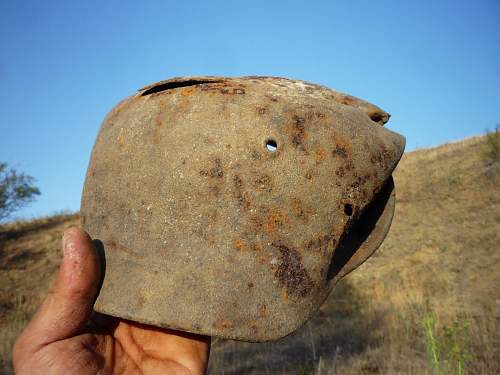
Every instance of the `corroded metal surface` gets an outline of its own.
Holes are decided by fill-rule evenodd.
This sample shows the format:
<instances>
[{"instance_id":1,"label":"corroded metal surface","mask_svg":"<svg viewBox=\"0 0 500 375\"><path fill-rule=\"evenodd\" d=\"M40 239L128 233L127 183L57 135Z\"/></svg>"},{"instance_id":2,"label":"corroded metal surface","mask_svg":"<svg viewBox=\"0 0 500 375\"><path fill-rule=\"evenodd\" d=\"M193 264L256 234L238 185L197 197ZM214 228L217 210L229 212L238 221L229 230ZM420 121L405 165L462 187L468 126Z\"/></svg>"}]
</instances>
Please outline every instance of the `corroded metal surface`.
<instances>
[{"instance_id":1,"label":"corroded metal surface","mask_svg":"<svg viewBox=\"0 0 500 375\"><path fill-rule=\"evenodd\" d=\"M103 242L106 261L106 273L102 289L95 305L97 311L155 325L204 334L251 341L262 341L280 338L303 324L320 306L337 280L360 264L376 250L388 231L394 210L394 191L391 175L403 152L405 138L382 127L390 116L379 108L359 99L307 82L270 77L224 78L220 76L169 79L146 87L117 105L105 119L95 144L87 174L81 205L82 225L93 237Z\"/></svg>"}]
</instances>

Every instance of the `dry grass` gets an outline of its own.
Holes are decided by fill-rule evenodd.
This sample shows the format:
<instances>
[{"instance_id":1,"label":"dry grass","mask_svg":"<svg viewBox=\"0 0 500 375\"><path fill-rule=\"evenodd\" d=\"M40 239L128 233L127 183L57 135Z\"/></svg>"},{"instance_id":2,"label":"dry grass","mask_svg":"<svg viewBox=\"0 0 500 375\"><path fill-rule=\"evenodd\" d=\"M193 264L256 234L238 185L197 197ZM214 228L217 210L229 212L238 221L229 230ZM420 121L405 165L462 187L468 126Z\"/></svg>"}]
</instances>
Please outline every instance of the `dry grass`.
<instances>
[{"instance_id":1,"label":"dry grass","mask_svg":"<svg viewBox=\"0 0 500 375\"><path fill-rule=\"evenodd\" d=\"M0 374L11 374L11 363L10 352L16 338L33 313L40 302L48 286L49 281L57 268L60 260L60 239L64 229L78 224L78 215L57 215L30 221L20 221L10 223L0 226L0 283L2 287L0 291Z\"/></svg>"},{"instance_id":2,"label":"dry grass","mask_svg":"<svg viewBox=\"0 0 500 375\"><path fill-rule=\"evenodd\" d=\"M289 337L274 343L254 344L214 339L209 374L433 374L460 373L456 366L462 366L465 374L500 374L500 195L498 191L500 176L483 158L488 146L486 137L477 137L431 149L424 149L405 154L395 176L398 200L394 222L387 240L373 257L339 284L315 318ZM0 367L9 365L10 348L15 337L36 306L58 264L60 235L65 227L78 224L76 216L61 216L27 223L16 223L0 227L0 280L2 287L0 298ZM426 330L424 323L435 318ZM432 347L439 358L433 361Z\"/></svg>"}]
</instances>

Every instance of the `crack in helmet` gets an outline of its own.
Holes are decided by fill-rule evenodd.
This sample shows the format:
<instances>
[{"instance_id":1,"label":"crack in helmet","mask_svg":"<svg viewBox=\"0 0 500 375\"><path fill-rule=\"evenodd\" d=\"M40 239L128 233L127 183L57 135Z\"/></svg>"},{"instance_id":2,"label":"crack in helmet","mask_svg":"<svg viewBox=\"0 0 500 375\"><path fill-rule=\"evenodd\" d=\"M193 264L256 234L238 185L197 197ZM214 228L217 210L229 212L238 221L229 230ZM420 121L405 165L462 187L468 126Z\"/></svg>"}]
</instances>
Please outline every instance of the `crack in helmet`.
<instances>
[{"instance_id":1,"label":"crack in helmet","mask_svg":"<svg viewBox=\"0 0 500 375\"><path fill-rule=\"evenodd\" d=\"M402 156L405 138L383 127L390 116L378 107L357 98L303 81L272 77L190 77L166 80L147 86L117 105L105 119L95 143L86 177L81 206L81 223L90 235L101 242L106 268L103 284L95 305L96 311L144 323L201 334L250 341L267 341L285 336L301 326L321 305L338 280L366 260L379 246L388 232L394 212L394 186L391 174Z\"/></svg>"}]
</instances>

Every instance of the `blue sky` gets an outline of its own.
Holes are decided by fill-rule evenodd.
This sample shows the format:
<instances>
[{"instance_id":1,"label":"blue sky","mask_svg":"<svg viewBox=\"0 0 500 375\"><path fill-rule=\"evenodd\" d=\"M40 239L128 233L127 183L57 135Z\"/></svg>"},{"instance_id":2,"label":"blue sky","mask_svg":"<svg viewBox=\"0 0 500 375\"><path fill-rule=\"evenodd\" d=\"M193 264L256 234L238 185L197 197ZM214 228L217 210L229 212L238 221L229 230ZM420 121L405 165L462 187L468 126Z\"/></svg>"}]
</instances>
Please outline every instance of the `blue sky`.
<instances>
[{"instance_id":1,"label":"blue sky","mask_svg":"<svg viewBox=\"0 0 500 375\"><path fill-rule=\"evenodd\" d=\"M60 210L78 210L85 173L92 146L101 122L105 115L118 101L146 84L174 76L201 75L273 75L302 79L328 86L371 101L393 114L388 127L407 136L407 150L436 145L482 133L500 121L500 4L499 0L343 1L125 1L16 1L0 1L0 160L35 177L42 193L35 203L17 213L16 217L27 218L50 214Z\"/></svg>"}]
</instances>

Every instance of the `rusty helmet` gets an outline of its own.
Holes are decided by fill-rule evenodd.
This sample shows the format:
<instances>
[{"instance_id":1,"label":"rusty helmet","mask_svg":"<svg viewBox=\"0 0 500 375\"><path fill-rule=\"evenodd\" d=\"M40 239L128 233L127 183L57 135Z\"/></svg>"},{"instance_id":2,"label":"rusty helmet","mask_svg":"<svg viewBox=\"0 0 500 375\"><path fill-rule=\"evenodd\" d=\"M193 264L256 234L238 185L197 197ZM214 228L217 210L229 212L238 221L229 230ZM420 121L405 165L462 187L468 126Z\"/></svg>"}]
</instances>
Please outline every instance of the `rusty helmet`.
<instances>
[{"instance_id":1,"label":"rusty helmet","mask_svg":"<svg viewBox=\"0 0 500 375\"><path fill-rule=\"evenodd\" d=\"M392 173L403 153L405 138L383 127L390 115L377 107L357 98L308 82L272 77L190 77L166 80L145 87L118 104L105 118L92 151L81 202L82 227L103 244L106 269L103 284L95 305L96 311L144 323L201 334L250 341L266 341L280 338L295 330L315 313L338 280L361 264L378 248L390 228L395 203Z\"/></svg>"}]
</instances>

